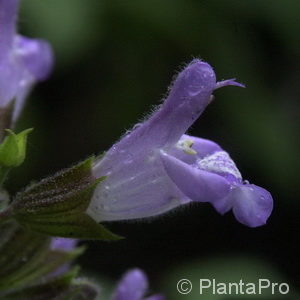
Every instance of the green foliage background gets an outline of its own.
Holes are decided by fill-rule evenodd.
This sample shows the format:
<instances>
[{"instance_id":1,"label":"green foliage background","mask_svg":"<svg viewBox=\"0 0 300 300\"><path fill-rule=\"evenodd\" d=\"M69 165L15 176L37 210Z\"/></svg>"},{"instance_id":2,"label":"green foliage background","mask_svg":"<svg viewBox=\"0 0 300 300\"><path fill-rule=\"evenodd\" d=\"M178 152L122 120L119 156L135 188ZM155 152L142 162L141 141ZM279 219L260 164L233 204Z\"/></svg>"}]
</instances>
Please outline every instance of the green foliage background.
<instances>
[{"instance_id":1,"label":"green foliage background","mask_svg":"<svg viewBox=\"0 0 300 300\"><path fill-rule=\"evenodd\" d=\"M274 196L275 206L274 212L267 226L253 230L244 227L236 222L230 214L223 217L217 215L209 205L195 205L148 223L117 223L110 226L128 239L124 241L109 244L92 243L88 254L82 260L85 269L115 279L126 269L135 266L143 267L149 275L155 289L164 291L175 299L184 299L178 294L174 294L175 288L162 284L174 266L178 266L178 278L182 266L194 261L200 262L214 260L214 256L241 255L246 261L251 257L259 258L274 268L293 285L299 282L299 248L295 245L299 237L299 149L299 82L300 24L299 20L300 2L296 0L151 0L23 0L19 23L20 31L26 35L48 39L55 49L56 63L54 72L50 80L35 89L18 125L18 130L34 126L35 130L30 139L26 163L11 176L10 189L16 191L27 184L32 178L38 179L93 154L106 150L124 131L132 126L156 105L165 94L174 72L194 57L200 57L214 66L219 79L236 78L247 85L247 89L228 88L215 92L216 100L190 130L191 134L212 139L221 144L235 160L245 178L270 190ZM197 275L197 264L189 264L192 273ZM230 260L233 268L235 260Z\"/></svg>"}]
</instances>

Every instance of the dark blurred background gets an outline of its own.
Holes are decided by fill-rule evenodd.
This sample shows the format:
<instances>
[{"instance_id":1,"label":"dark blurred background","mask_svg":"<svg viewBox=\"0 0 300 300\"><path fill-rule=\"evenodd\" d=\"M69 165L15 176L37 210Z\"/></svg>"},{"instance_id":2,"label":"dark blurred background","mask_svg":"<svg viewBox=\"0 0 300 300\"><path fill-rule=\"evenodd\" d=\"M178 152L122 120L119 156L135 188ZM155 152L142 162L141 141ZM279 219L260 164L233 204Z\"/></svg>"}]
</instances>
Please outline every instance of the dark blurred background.
<instances>
[{"instance_id":1,"label":"dark blurred background","mask_svg":"<svg viewBox=\"0 0 300 300\"><path fill-rule=\"evenodd\" d=\"M207 276L229 279L230 275L245 278L258 278L262 276L277 276L295 288L299 282L299 212L300 202L299 166L299 127L300 107L299 103L300 5L299 0L212 0L208 1L190 0L23 0L19 23L20 31L29 36L45 38L51 42L55 50L56 64L52 77L33 91L16 129L35 127L34 133L30 137L27 161L13 176L18 179L10 184L10 189L15 192L33 179L39 179L84 158L93 153L97 154L107 149L128 129L144 116L164 95L175 72L194 57L199 57L213 65L219 80L235 77L247 86L247 90L230 87L215 92L216 99L190 130L190 134L211 139L223 146L235 160L244 178L271 191L275 201L274 211L267 225L256 229L247 228L237 222L230 212L222 218L209 204L195 205L180 209L163 217L148 221L111 223L107 226L128 239L117 243L89 242L89 249L80 261L84 271L108 281L117 279L126 270L133 267L143 268L149 275L153 291L162 291L172 299L197 299L197 292L184 297L176 292L176 281L182 277L198 279Z\"/></svg>"}]
</instances>

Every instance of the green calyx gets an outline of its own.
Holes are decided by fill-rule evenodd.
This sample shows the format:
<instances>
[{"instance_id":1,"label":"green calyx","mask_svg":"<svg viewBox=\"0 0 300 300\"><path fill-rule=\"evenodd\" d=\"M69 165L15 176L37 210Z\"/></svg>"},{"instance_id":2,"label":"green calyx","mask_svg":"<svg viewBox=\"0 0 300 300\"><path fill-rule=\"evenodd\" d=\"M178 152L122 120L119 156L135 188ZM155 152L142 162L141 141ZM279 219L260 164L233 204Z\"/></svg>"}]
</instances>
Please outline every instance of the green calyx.
<instances>
[{"instance_id":1,"label":"green calyx","mask_svg":"<svg viewBox=\"0 0 300 300\"><path fill-rule=\"evenodd\" d=\"M25 159L26 155L27 140L28 134L33 130L32 128L23 131L17 134L15 134L12 130L8 129L5 130L8 134L0 145L0 184L2 184L11 168L17 167L22 164Z\"/></svg>"},{"instance_id":2,"label":"green calyx","mask_svg":"<svg viewBox=\"0 0 300 300\"><path fill-rule=\"evenodd\" d=\"M17 167L22 164L25 158L26 154L27 137L29 133L33 131L32 127L23 131L17 134L15 134L12 130L8 129L5 130L8 134L4 140L2 144L0 144L0 166L3 167Z\"/></svg>"},{"instance_id":3,"label":"green calyx","mask_svg":"<svg viewBox=\"0 0 300 300\"><path fill-rule=\"evenodd\" d=\"M91 171L94 158L92 157L70 168L57 173L53 176L49 177L31 185L22 192L18 193L11 206L11 215L23 226L33 231L52 236L87 239L115 240L121 238L106 229L103 225L99 224L90 217L86 212L94 191L96 187L105 177L97 179L94 178Z\"/></svg>"}]
</instances>

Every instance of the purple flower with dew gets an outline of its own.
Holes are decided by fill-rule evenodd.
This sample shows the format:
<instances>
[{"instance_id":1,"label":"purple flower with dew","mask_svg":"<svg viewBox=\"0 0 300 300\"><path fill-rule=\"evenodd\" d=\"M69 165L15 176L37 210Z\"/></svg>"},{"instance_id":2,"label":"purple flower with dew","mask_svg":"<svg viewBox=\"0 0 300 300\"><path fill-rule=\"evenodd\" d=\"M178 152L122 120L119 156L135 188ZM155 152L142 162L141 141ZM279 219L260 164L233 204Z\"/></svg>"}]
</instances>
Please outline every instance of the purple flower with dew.
<instances>
[{"instance_id":1,"label":"purple flower with dew","mask_svg":"<svg viewBox=\"0 0 300 300\"><path fill-rule=\"evenodd\" d=\"M145 274L141 270L137 269L134 269L127 272L122 279L118 285L111 299L112 300L164 300L164 297L160 295L155 295L145 298L145 294L147 293L148 287L148 281Z\"/></svg>"},{"instance_id":2,"label":"purple flower with dew","mask_svg":"<svg viewBox=\"0 0 300 300\"><path fill-rule=\"evenodd\" d=\"M46 79L50 72L53 64L53 55L50 47L47 42L36 39L30 39L17 34L16 29L17 13L19 0L0 0L0 109L8 107L14 100L12 121L15 122L23 106L26 97L35 82Z\"/></svg>"},{"instance_id":3,"label":"purple flower with dew","mask_svg":"<svg viewBox=\"0 0 300 300\"><path fill-rule=\"evenodd\" d=\"M95 177L107 176L107 178L97 186L87 212L93 218L98 221L108 221L149 217L161 214L181 205L192 202L210 202L219 213L223 214L232 209L237 220L246 225L252 227L263 225L271 214L273 203L270 193L264 189L242 180L242 176L230 156L217 144L212 141L191 136L184 134L201 114L213 98L212 94L215 89L230 85L244 87L233 79L217 82L215 74L211 66L205 62L195 59L180 72L170 89L169 94L162 105L145 121L123 136L121 140L111 147L104 157L95 162L93 173Z\"/></svg>"}]
</instances>

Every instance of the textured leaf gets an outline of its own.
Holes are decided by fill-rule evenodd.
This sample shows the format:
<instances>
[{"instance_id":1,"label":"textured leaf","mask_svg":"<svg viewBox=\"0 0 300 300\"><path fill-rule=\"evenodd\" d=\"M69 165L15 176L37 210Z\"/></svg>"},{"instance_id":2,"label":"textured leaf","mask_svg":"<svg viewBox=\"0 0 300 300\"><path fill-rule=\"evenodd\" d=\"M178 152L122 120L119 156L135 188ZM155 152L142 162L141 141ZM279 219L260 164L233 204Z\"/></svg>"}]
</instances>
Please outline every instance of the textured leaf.
<instances>
[{"instance_id":1,"label":"textured leaf","mask_svg":"<svg viewBox=\"0 0 300 300\"><path fill-rule=\"evenodd\" d=\"M83 300L87 299L92 300L96 298L98 293L98 289L95 285L91 283L86 280L76 280L74 279L77 274L78 270L77 268L73 268L72 270L46 283L41 284L25 288L17 292L10 293L5 295L0 298L6 300L55 300Z\"/></svg>"},{"instance_id":2,"label":"textured leaf","mask_svg":"<svg viewBox=\"0 0 300 300\"><path fill-rule=\"evenodd\" d=\"M0 290L4 290L8 289L17 288L51 278L53 272L74 259L85 250L81 247L69 252L54 250L50 250L50 238L30 231L26 231L19 226L11 222L1 227L0 261Z\"/></svg>"},{"instance_id":3,"label":"textured leaf","mask_svg":"<svg viewBox=\"0 0 300 300\"><path fill-rule=\"evenodd\" d=\"M101 224L96 222L89 216L85 214L81 214L63 215L56 215L48 217L42 217L38 219L34 219L24 221L25 226L37 232L49 235L56 236L71 238L86 239L116 240L121 239L121 237L112 233ZM20 223L24 222L20 219L19 219Z\"/></svg>"},{"instance_id":4,"label":"textured leaf","mask_svg":"<svg viewBox=\"0 0 300 300\"><path fill-rule=\"evenodd\" d=\"M68 237L86 239L93 239L114 240L120 238L110 232L91 218L85 213L93 194L95 188L99 182L106 178L95 179L91 174L91 170L93 158L89 158L75 166L60 172L52 176L30 186L22 192L18 194L13 202L11 209L16 220L25 227L34 231L53 236Z\"/></svg>"}]
</instances>

